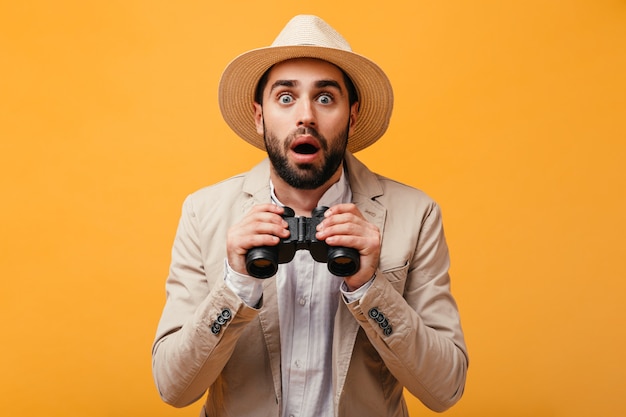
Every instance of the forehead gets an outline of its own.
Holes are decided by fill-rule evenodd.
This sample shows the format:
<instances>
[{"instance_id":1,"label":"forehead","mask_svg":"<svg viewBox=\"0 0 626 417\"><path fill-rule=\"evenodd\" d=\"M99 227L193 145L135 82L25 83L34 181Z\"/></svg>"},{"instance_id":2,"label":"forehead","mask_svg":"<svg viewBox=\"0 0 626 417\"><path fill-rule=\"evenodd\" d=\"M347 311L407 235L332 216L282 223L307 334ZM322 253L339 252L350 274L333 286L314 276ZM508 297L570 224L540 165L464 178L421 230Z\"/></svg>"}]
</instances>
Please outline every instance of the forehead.
<instances>
[{"instance_id":1,"label":"forehead","mask_svg":"<svg viewBox=\"0 0 626 417\"><path fill-rule=\"evenodd\" d=\"M269 81L280 79L298 80L303 79L330 79L338 81L343 85L343 73L340 68L333 64L323 60L311 58L299 58L292 59L275 64L269 71L268 76Z\"/></svg>"}]
</instances>

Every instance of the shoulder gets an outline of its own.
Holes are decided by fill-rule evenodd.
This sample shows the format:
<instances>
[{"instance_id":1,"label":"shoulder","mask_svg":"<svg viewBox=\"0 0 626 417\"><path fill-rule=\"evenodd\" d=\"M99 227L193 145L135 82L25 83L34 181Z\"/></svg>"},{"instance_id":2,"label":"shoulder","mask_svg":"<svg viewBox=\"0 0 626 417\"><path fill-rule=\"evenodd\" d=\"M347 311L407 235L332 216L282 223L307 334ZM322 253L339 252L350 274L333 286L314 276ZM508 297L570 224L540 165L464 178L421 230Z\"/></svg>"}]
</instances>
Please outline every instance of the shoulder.
<instances>
[{"instance_id":1,"label":"shoulder","mask_svg":"<svg viewBox=\"0 0 626 417\"><path fill-rule=\"evenodd\" d=\"M384 190L383 194L375 200L385 208L388 222L400 222L406 228L415 228L420 229L427 223L432 221L441 222L441 210L437 202L426 193L420 189L382 176L378 176L380 182Z\"/></svg>"},{"instance_id":2,"label":"shoulder","mask_svg":"<svg viewBox=\"0 0 626 417\"><path fill-rule=\"evenodd\" d=\"M216 226L220 223L229 223L240 217L243 213L247 197L243 190L243 185L247 174L243 173L232 177L214 184L204 187L193 192L186 197L183 204L183 215L196 219L195 221L207 228L210 225Z\"/></svg>"},{"instance_id":3,"label":"shoulder","mask_svg":"<svg viewBox=\"0 0 626 417\"><path fill-rule=\"evenodd\" d=\"M381 201L394 202L424 206L429 206L436 205L436 202L427 193L420 189L410 185L389 178L378 174L375 174L383 189L383 193L380 197Z\"/></svg>"},{"instance_id":4,"label":"shoulder","mask_svg":"<svg viewBox=\"0 0 626 417\"><path fill-rule=\"evenodd\" d=\"M195 191L189 195L189 198L196 200L204 200L208 198L215 198L229 195L230 194L234 194L241 193L247 173L242 173L223 180L217 183L206 186Z\"/></svg>"},{"instance_id":5,"label":"shoulder","mask_svg":"<svg viewBox=\"0 0 626 417\"><path fill-rule=\"evenodd\" d=\"M217 211L222 212L232 211L239 207L247 208L253 201L269 199L269 170L267 160L264 160L249 171L234 176L214 184L202 188L192 193L186 198L185 205L204 213Z\"/></svg>"},{"instance_id":6,"label":"shoulder","mask_svg":"<svg viewBox=\"0 0 626 417\"><path fill-rule=\"evenodd\" d=\"M426 205L434 204L433 199L423 191L415 187L408 185L371 171L368 167L352 155L348 154L346 159L348 164L348 170L353 193L365 198L381 202L399 202L404 201L407 203Z\"/></svg>"},{"instance_id":7,"label":"shoulder","mask_svg":"<svg viewBox=\"0 0 626 417\"><path fill-rule=\"evenodd\" d=\"M243 173L202 188L195 191L188 195L186 199L189 203L198 206L204 204L208 204L212 205L223 201L227 201L233 197L241 194L244 181L247 174Z\"/></svg>"}]
</instances>

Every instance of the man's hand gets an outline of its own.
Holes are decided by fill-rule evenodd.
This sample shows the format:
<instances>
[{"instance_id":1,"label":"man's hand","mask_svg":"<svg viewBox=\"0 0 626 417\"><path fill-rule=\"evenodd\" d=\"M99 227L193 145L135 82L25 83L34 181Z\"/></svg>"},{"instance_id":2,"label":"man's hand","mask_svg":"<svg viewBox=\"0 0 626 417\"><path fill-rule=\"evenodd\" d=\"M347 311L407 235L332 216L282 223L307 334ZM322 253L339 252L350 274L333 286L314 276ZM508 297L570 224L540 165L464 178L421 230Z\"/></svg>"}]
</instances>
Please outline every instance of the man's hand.
<instances>
[{"instance_id":1,"label":"man's hand","mask_svg":"<svg viewBox=\"0 0 626 417\"><path fill-rule=\"evenodd\" d=\"M380 255L381 241L379 228L366 220L355 204L339 204L328 209L325 213L325 218L317 229L316 238L324 241L330 246L341 246L353 248L359 252L361 265L360 269L355 275L343 278L350 291L354 291L370 280L377 270Z\"/></svg>"},{"instance_id":2,"label":"man's hand","mask_svg":"<svg viewBox=\"0 0 626 417\"><path fill-rule=\"evenodd\" d=\"M281 238L287 238L289 234L287 222L281 216L285 210L282 207L274 204L255 205L241 222L231 227L227 234L227 256L230 267L235 271L242 274L247 274L245 258L247 253L251 248L261 246L273 246L278 244Z\"/></svg>"}]
</instances>

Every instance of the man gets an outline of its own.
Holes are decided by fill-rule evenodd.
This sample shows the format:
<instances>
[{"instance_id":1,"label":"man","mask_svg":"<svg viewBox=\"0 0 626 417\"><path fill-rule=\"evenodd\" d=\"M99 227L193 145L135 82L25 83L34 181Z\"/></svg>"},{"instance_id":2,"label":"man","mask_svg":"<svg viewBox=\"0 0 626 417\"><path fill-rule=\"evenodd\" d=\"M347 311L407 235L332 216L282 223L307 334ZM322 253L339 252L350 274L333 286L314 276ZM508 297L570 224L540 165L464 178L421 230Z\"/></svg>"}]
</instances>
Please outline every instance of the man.
<instances>
[{"instance_id":1,"label":"man","mask_svg":"<svg viewBox=\"0 0 626 417\"><path fill-rule=\"evenodd\" d=\"M221 76L219 102L224 119L240 137L268 153L268 158L249 172L201 190L187 197L173 247L166 302L153 347L153 374L163 401L182 408L209 392L201 416L408 416L403 391L404 387L434 411L443 411L457 402L463 393L468 363L457 307L449 289L448 254L438 206L422 192L372 173L351 154L374 143L387 129L394 99L388 78L374 62L352 52L345 39L316 16L297 16L289 22L270 47L249 51L232 61ZM291 261L280 264L268 280L251 276L246 255L257 247L277 247L295 231L288 223L287 207L306 220L318 206L329 206L312 236L329 246L356 249L358 267L346 276L334 275L307 250L298 250Z\"/></svg>"}]
</instances>

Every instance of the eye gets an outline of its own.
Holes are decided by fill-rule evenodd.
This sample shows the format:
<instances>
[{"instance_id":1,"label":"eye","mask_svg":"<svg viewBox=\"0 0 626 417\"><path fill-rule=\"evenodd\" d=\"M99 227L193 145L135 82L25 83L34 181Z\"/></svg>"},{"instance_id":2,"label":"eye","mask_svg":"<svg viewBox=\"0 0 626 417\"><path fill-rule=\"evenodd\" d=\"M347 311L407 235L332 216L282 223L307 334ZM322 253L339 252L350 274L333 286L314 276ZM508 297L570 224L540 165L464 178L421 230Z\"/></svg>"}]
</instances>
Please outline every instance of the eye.
<instances>
[{"instance_id":1,"label":"eye","mask_svg":"<svg viewBox=\"0 0 626 417\"><path fill-rule=\"evenodd\" d=\"M317 101L322 104L330 104L333 102L333 98L332 95L325 93L323 94L322 94L318 97Z\"/></svg>"},{"instance_id":2,"label":"eye","mask_svg":"<svg viewBox=\"0 0 626 417\"><path fill-rule=\"evenodd\" d=\"M278 99L279 103L284 104L289 104L293 101L293 97L291 95L284 93L280 95L279 95Z\"/></svg>"}]
</instances>

